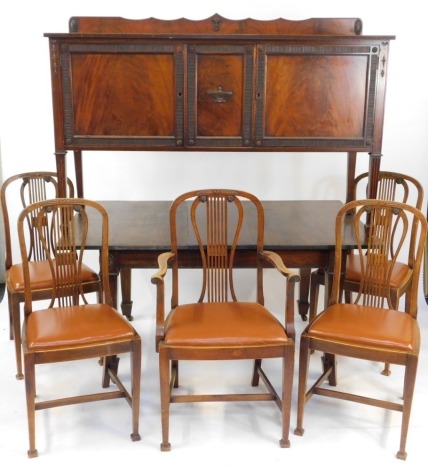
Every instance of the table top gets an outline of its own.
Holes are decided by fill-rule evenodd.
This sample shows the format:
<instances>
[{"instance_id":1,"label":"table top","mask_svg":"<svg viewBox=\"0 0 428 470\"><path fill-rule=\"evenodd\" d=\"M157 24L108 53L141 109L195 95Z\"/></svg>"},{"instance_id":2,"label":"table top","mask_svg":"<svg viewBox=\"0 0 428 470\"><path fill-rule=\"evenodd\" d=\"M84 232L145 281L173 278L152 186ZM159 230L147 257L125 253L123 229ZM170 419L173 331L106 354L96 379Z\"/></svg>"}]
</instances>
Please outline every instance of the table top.
<instances>
[{"instance_id":1,"label":"table top","mask_svg":"<svg viewBox=\"0 0 428 470\"><path fill-rule=\"evenodd\" d=\"M295 200L291 201L262 201L265 212L265 240L264 247L268 250L333 250L335 243L335 223L336 215L343 203L338 200ZM109 215L109 224L110 228L109 245L111 250L119 250L166 251L170 250L169 210L172 201L99 201L106 209ZM95 224L89 232L88 247L92 249L100 248L99 226ZM354 244L354 239L350 231L345 228L344 237L344 248L352 248ZM249 240L248 230L243 230L241 246L245 246ZM189 239L186 249L194 247L193 241ZM350 226L352 217L345 223ZM185 216L182 223L188 223Z\"/></svg>"}]
</instances>

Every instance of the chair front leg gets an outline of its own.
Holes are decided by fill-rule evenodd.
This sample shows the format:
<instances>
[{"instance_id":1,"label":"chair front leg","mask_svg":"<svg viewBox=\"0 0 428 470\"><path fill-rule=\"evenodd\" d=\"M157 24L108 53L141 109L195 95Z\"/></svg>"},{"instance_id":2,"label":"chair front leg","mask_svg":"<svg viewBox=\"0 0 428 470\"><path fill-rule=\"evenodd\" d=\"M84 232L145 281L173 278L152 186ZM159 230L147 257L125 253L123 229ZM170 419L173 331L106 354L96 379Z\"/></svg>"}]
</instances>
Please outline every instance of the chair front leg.
<instances>
[{"instance_id":1,"label":"chair front leg","mask_svg":"<svg viewBox=\"0 0 428 470\"><path fill-rule=\"evenodd\" d=\"M298 386L298 393L297 416L297 425L295 429L294 434L299 436L303 436L304 432L303 423L304 412L304 408L306 401L307 378L308 374L310 355L310 348L309 339L306 335L302 335L300 341L299 367Z\"/></svg>"},{"instance_id":2,"label":"chair front leg","mask_svg":"<svg viewBox=\"0 0 428 470\"><path fill-rule=\"evenodd\" d=\"M170 368L168 350L160 345L159 352L159 361L160 383L161 407L162 440L160 447L161 451L171 451L171 445L169 442L169 413L171 389L170 380Z\"/></svg>"},{"instance_id":3,"label":"chair front leg","mask_svg":"<svg viewBox=\"0 0 428 470\"><path fill-rule=\"evenodd\" d=\"M290 446L289 434L291 413L292 393L294 369L294 345L285 348L283 360L283 368L282 372L283 376L282 385L282 437L280 441L280 448L289 448Z\"/></svg>"},{"instance_id":4,"label":"chair front leg","mask_svg":"<svg viewBox=\"0 0 428 470\"><path fill-rule=\"evenodd\" d=\"M33 458L39 456L35 445L35 396L36 392L35 387L35 369L34 354L25 354L24 357L25 381L28 426L29 440L29 449L27 453L29 458Z\"/></svg>"},{"instance_id":5,"label":"chair front leg","mask_svg":"<svg viewBox=\"0 0 428 470\"><path fill-rule=\"evenodd\" d=\"M141 372L141 339L136 339L133 343L133 349L131 353L131 367L132 389L132 426L133 430L131 436L132 441L139 441L141 438L139 432L139 424L140 402L140 394Z\"/></svg>"},{"instance_id":6,"label":"chair front leg","mask_svg":"<svg viewBox=\"0 0 428 470\"><path fill-rule=\"evenodd\" d=\"M11 322L11 327L12 329L10 335L12 340L14 339L16 363L17 370L16 379L21 380L25 377L24 376L22 370L22 344L21 331L20 308L20 303L18 298L13 295L9 295L9 314Z\"/></svg>"},{"instance_id":7,"label":"chair front leg","mask_svg":"<svg viewBox=\"0 0 428 470\"><path fill-rule=\"evenodd\" d=\"M400 443L400 448L396 455L398 459L406 460L407 454L405 450L410 419L410 416L413 398L414 388L416 379L416 375L418 363L418 356L409 356L405 370L403 397L403 404L402 421Z\"/></svg>"}]
</instances>

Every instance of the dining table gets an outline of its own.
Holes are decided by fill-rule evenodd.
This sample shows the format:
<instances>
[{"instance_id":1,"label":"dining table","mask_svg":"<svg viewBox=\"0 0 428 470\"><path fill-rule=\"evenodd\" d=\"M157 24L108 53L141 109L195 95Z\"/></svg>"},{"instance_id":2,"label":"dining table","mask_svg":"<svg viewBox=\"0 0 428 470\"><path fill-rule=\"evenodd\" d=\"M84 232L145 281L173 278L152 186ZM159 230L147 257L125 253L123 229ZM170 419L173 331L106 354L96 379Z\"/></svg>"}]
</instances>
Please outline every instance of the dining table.
<instances>
[{"instance_id":1,"label":"dining table","mask_svg":"<svg viewBox=\"0 0 428 470\"><path fill-rule=\"evenodd\" d=\"M302 319L306 321L309 304L309 282L312 269L321 268L325 269L325 304L328 300L334 260L335 242L335 221L337 213L344 203L339 200L267 200L262 202L265 214L264 241L264 249L274 251L279 254L288 268L299 269L301 278L299 289L298 310ZM114 306L118 307L118 279L121 286L121 312L132 321L132 269L158 269L158 255L170 250L169 209L172 201L164 200L105 200L100 202L106 209L109 216L109 251L110 289ZM190 235L190 220L185 208L179 220L180 230L185 234L179 248L180 266L188 269L201 267L198 247L195 238ZM238 268L247 268L254 267L256 263L255 244L252 239L251 228L255 223L255 214L248 213L247 223L243 227L234 266ZM87 242L87 248L97 250L101 247L101 231L99 223L94 219L90 229ZM352 214L345 220L344 241L344 250L351 250L356 246L352 228Z\"/></svg>"}]
</instances>

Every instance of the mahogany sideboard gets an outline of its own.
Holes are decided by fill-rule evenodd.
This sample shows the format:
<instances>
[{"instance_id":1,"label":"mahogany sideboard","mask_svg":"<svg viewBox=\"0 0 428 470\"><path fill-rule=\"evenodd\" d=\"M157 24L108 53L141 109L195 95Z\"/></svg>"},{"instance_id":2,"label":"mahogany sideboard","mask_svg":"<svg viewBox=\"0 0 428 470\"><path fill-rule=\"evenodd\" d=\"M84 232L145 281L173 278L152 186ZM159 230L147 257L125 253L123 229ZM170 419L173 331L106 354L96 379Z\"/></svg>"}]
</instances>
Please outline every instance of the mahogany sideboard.
<instances>
[{"instance_id":1,"label":"mahogany sideboard","mask_svg":"<svg viewBox=\"0 0 428 470\"><path fill-rule=\"evenodd\" d=\"M357 152L369 154L370 194L375 195L377 174L380 166L389 45L394 36L362 36L362 21L357 18L316 18L298 21L282 19L264 21L251 19L229 20L217 14L203 20L161 20L153 18L134 20L117 17L70 17L68 33L44 33L49 40L52 88L56 162L61 181L60 194L65 194L66 151L74 151L78 195L83 196L82 167L82 150L126 150L272 152L345 152L348 157L347 201L350 197Z\"/></svg>"}]
</instances>

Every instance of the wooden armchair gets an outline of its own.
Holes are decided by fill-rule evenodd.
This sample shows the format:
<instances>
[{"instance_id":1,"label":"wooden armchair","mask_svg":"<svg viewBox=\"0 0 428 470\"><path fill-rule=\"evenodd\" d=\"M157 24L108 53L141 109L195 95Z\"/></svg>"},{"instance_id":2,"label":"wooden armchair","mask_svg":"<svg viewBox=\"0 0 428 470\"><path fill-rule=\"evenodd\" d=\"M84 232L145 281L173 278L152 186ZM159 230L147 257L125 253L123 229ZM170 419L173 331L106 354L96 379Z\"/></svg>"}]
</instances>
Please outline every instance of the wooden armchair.
<instances>
[{"instance_id":1,"label":"wooden armchair","mask_svg":"<svg viewBox=\"0 0 428 470\"><path fill-rule=\"evenodd\" d=\"M294 289L299 276L286 268L278 255L263 250L264 211L261 202L254 196L246 192L229 190L202 190L187 193L177 198L172 204L170 212L171 251L159 256L159 271L152 276L152 281L157 287L156 346L159 353L159 361L161 396L162 438L161 451L170 450L169 435L169 403L227 401L274 400L282 413L282 434L280 442L281 447L289 447L289 429L294 360ZM244 393L215 395L193 395L172 393L179 385L178 365L180 360L192 361L239 360L254 359L251 385L258 386L260 377L267 387L268 393ZM249 261L255 268L256 301L238 301L233 271L235 257L239 256L239 243L254 246L254 260ZM264 265L273 266L284 276L286 284L286 301L284 322L280 322L264 305L263 290L263 269ZM202 282L198 300L194 303L181 304L179 300L179 285L180 259L188 256L198 256L200 260ZM263 358L281 358L283 362L282 393L277 393L262 368ZM172 270L172 288L171 309L165 319L164 281L169 264ZM189 252L189 244L200 248Z\"/></svg>"},{"instance_id":2,"label":"wooden armchair","mask_svg":"<svg viewBox=\"0 0 428 470\"><path fill-rule=\"evenodd\" d=\"M35 443L35 411L49 408L124 397L132 408L132 441L140 440L139 429L140 376L141 372L141 339L128 321L112 307L108 278L108 214L100 204L81 198L42 201L28 206L22 212L18 220L18 232L22 257L25 292L25 317L22 342L24 356L25 384L30 448L27 455L34 458L38 455ZM59 398L46 401L36 401L36 365L65 362L103 357L102 387L107 388L112 380L118 390ZM27 257L28 247L25 232L25 226L29 217L33 219L33 225L40 241L39 248L43 253L52 277L51 299L46 308L36 309L33 304L34 293L31 282L33 271ZM86 241L91 217L101 217L102 236L102 246L99 259L102 285L101 296L96 303L89 303L89 296L85 291L82 274L86 252ZM129 353L131 358L131 392L129 393L118 376L119 355ZM94 366L99 368L98 361L94 361ZM67 366L71 373L73 366ZM55 385L55 375L51 382ZM78 385L81 378L76 377Z\"/></svg>"},{"instance_id":3,"label":"wooden armchair","mask_svg":"<svg viewBox=\"0 0 428 470\"><path fill-rule=\"evenodd\" d=\"M312 320L301 335L298 396L298 407L296 435L303 435L303 418L305 405L313 395L327 396L402 412L401 439L397 458L406 459L406 442L417 369L420 344L420 334L417 318L418 286L427 232L427 220L424 214L412 206L397 202L370 199L350 202L339 211L336 223L336 243L334 273L330 305ZM326 379L333 388L337 383L336 356L344 356L371 361L395 364L405 366L403 399L393 402L381 396L377 398L358 395L322 386ZM342 255L342 240L343 222L350 212L354 214L355 231L361 263L361 281L354 303L341 303ZM398 262L405 264L410 275L405 308L398 311L390 281ZM323 369L319 378L308 388L308 373L311 351L323 352ZM368 216L370 220L369 231L365 240L358 237L358 225ZM390 249L392 243L395 249L392 253Z\"/></svg>"},{"instance_id":4,"label":"wooden armchair","mask_svg":"<svg viewBox=\"0 0 428 470\"><path fill-rule=\"evenodd\" d=\"M24 300L24 284L22 263L13 261L14 243L19 249L16 233L16 218L11 219L10 211L13 207L24 208L33 203L44 200L58 197L58 181L56 172L42 172L30 172L14 175L5 180L1 189L1 205L4 222L5 238L5 266L10 328L10 339L14 339L17 369L17 379L23 379L22 366L20 305ZM33 294L33 300L45 300L51 297L52 283L51 274L43 252L40 248L38 235L33 226L33 219L29 217L26 221L26 226L28 238L28 247L27 258L30 262L30 268L32 273L30 281ZM86 265L81 271L86 292L98 291L100 287L99 275ZM74 197L74 187L71 180L67 178L68 197Z\"/></svg>"}]
</instances>

